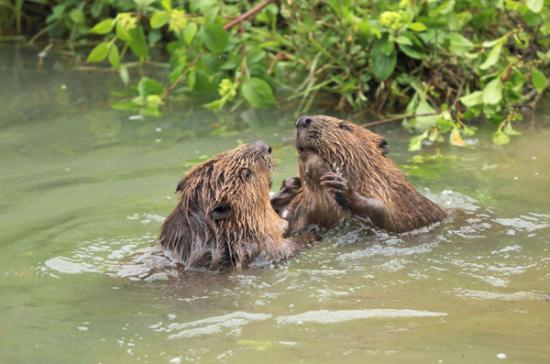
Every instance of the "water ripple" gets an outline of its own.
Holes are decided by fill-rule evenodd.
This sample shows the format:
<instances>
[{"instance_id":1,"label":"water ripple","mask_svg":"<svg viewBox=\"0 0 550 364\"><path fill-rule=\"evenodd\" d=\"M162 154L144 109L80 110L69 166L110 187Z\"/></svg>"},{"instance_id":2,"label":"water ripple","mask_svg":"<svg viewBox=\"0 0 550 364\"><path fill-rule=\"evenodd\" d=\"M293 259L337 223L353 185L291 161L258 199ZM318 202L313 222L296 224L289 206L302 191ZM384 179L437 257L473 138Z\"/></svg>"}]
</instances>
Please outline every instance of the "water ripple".
<instances>
[{"instance_id":1,"label":"water ripple","mask_svg":"<svg viewBox=\"0 0 550 364\"><path fill-rule=\"evenodd\" d=\"M326 324L336 323L360 319L383 318L405 318L428 317L443 317L448 315L442 312L421 311L408 309L363 309L361 310L325 310L309 311L299 314L287 316L281 316L277 317L277 322L280 324L301 324L306 322Z\"/></svg>"}]
</instances>

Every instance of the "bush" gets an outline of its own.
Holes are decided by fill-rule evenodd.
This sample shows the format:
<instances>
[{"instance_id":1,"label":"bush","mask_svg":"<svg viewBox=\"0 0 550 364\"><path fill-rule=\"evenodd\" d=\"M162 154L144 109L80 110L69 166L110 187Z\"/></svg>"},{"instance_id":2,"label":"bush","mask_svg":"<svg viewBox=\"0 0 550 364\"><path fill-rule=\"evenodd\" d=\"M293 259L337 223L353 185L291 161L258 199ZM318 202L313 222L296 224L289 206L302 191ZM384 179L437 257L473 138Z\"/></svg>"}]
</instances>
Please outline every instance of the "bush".
<instances>
[{"instance_id":1,"label":"bush","mask_svg":"<svg viewBox=\"0 0 550 364\"><path fill-rule=\"evenodd\" d=\"M214 111L244 107L269 108L284 100L292 103L301 112L307 111L313 103L322 101L331 108L346 112L365 112L373 114L404 112L404 126L417 133L410 141L410 150L418 150L426 142L443 142L447 136L449 142L458 146L464 145L463 136L473 135L476 131L471 123L483 120L494 125L493 143L505 144L517 133L512 124L522 118L524 108L533 108L548 85L550 54L550 1L546 0L442 0L405 0L388 2L369 0L261 1L254 5L244 0L223 1L211 0L181 1L173 3L169 0L104 1L84 2L65 0L54 6L46 20L51 35L69 36L71 40L91 39L100 41L89 53L87 61L93 63L107 63L118 70L124 82L129 83L127 63L131 61L149 62L152 57L151 48L162 48L169 54L170 76L160 81L144 77L137 83L137 97L116 103L114 107L138 110L147 115L159 115L165 103L193 98ZM250 16L240 16L250 10Z\"/></svg>"}]
</instances>

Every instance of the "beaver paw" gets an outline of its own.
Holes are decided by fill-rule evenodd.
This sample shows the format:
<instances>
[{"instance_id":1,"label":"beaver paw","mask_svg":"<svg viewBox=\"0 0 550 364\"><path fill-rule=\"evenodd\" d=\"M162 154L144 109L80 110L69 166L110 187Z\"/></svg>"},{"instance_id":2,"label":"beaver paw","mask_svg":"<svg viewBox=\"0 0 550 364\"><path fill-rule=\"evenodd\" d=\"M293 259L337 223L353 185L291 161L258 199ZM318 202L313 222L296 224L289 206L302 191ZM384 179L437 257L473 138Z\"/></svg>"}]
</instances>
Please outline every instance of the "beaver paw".
<instances>
[{"instance_id":1,"label":"beaver paw","mask_svg":"<svg viewBox=\"0 0 550 364\"><path fill-rule=\"evenodd\" d=\"M281 189L276 195L271 198L271 202L272 206L276 212L280 214L284 209L296 195L301 187L301 180L297 177L292 177L284 180L282 184Z\"/></svg>"},{"instance_id":2,"label":"beaver paw","mask_svg":"<svg viewBox=\"0 0 550 364\"><path fill-rule=\"evenodd\" d=\"M329 191L333 193L336 201L343 207L348 208L352 206L353 204L354 191L353 190L346 179L340 175L332 172L329 172L322 176L320 180L321 186L328 188Z\"/></svg>"},{"instance_id":3,"label":"beaver paw","mask_svg":"<svg viewBox=\"0 0 550 364\"><path fill-rule=\"evenodd\" d=\"M286 179L282 182L281 191L284 191L288 193L296 194L301 187L301 181L299 177L292 177Z\"/></svg>"}]
</instances>

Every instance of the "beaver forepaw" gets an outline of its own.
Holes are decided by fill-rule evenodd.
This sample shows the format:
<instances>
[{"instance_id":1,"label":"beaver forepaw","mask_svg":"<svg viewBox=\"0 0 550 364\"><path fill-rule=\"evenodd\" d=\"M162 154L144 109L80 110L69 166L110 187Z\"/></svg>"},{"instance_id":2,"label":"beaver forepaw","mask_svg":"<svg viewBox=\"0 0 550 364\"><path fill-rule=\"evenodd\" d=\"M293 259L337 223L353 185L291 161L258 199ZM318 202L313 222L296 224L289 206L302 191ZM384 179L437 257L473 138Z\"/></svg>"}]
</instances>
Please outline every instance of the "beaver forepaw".
<instances>
[{"instance_id":1,"label":"beaver forepaw","mask_svg":"<svg viewBox=\"0 0 550 364\"><path fill-rule=\"evenodd\" d=\"M294 195L301 187L301 181L299 177L292 177L285 179L282 183L281 190L285 190L287 192L294 192Z\"/></svg>"},{"instance_id":2,"label":"beaver forepaw","mask_svg":"<svg viewBox=\"0 0 550 364\"><path fill-rule=\"evenodd\" d=\"M353 204L354 192L347 180L347 179L340 175L332 172L329 172L322 176L320 180L321 186L326 187L329 191L333 193L336 200L342 207L348 208Z\"/></svg>"},{"instance_id":3,"label":"beaver forepaw","mask_svg":"<svg viewBox=\"0 0 550 364\"><path fill-rule=\"evenodd\" d=\"M271 198L271 202L272 206L276 212L280 214L284 209L297 194L301 187L301 182L300 178L296 177L291 177L293 178L288 178L283 181L280 191Z\"/></svg>"}]
</instances>

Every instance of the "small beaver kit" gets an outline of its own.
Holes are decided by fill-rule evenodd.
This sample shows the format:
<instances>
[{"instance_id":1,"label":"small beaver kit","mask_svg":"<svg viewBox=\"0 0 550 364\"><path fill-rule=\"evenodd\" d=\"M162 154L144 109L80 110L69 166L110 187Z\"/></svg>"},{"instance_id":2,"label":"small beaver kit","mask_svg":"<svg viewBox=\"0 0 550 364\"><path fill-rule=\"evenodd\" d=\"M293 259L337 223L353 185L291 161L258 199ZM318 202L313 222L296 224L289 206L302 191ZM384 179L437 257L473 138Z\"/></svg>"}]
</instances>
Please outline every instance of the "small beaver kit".
<instances>
[{"instance_id":1,"label":"small beaver kit","mask_svg":"<svg viewBox=\"0 0 550 364\"><path fill-rule=\"evenodd\" d=\"M176 207L163 223L158 241L162 247L171 251L178 257L186 268L199 268L213 270L235 267L243 267L253 264L261 265L278 262L292 256L313 240L306 236L292 240L283 238L289 224L275 212L270 203L269 194L273 164L270 147L262 141L256 141L219 154L190 170L178 185L179 200Z\"/></svg>"},{"instance_id":2,"label":"small beaver kit","mask_svg":"<svg viewBox=\"0 0 550 364\"><path fill-rule=\"evenodd\" d=\"M273 205L283 218L289 221L291 231L299 231L310 225L331 228L344 219L353 216L369 219L373 224L392 232L404 232L420 228L440 221L448 215L443 209L419 193L387 155L387 144L383 137L355 124L329 116L301 116L296 123L296 133L295 142L299 157L299 178L292 178L284 181L282 189L272 200Z\"/></svg>"}]
</instances>

